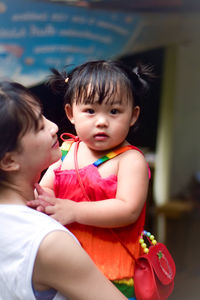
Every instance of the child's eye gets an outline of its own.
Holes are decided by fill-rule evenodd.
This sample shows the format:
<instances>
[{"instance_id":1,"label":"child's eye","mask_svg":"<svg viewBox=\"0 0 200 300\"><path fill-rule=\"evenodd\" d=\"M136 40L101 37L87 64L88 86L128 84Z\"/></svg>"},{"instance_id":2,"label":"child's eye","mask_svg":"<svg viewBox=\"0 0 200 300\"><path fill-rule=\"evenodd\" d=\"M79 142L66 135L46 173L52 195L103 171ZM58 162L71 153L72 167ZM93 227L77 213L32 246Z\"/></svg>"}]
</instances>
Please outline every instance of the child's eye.
<instances>
[{"instance_id":1,"label":"child's eye","mask_svg":"<svg viewBox=\"0 0 200 300\"><path fill-rule=\"evenodd\" d=\"M119 110L117 109L113 109L109 112L112 114L118 114L119 112Z\"/></svg>"},{"instance_id":2,"label":"child's eye","mask_svg":"<svg viewBox=\"0 0 200 300\"><path fill-rule=\"evenodd\" d=\"M89 114L94 114L95 110L94 112L94 109L90 109L92 108L88 109L85 111Z\"/></svg>"}]
</instances>

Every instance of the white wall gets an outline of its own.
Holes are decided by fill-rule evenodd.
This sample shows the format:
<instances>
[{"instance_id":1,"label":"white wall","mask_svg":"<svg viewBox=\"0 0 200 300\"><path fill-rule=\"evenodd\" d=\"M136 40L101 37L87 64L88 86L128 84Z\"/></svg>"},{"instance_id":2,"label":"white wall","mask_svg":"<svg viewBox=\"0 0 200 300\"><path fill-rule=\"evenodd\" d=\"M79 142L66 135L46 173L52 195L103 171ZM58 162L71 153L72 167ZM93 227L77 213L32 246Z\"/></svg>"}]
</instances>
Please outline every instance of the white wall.
<instances>
[{"instance_id":1,"label":"white wall","mask_svg":"<svg viewBox=\"0 0 200 300\"><path fill-rule=\"evenodd\" d=\"M176 85L176 91L174 112L172 156L172 163L170 181L170 193L172 196L181 192L188 184L192 176L195 172L200 170L200 44L195 43L191 44L186 44L177 48L177 62Z\"/></svg>"},{"instance_id":2,"label":"white wall","mask_svg":"<svg viewBox=\"0 0 200 300\"><path fill-rule=\"evenodd\" d=\"M178 46L170 47L166 50L165 69L163 81L163 87L158 135L154 188L154 196L157 204L162 204L183 191L188 184L193 174L200 169L200 44L196 43L188 43Z\"/></svg>"}]
</instances>

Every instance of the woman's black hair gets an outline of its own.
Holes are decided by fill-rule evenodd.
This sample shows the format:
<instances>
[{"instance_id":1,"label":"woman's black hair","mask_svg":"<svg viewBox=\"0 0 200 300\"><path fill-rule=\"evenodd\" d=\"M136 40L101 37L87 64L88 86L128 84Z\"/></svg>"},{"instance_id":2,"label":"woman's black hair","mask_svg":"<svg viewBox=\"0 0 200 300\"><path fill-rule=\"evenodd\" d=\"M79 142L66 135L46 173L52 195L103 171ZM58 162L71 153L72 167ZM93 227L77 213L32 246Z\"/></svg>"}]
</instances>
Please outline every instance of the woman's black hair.
<instances>
[{"instance_id":1,"label":"woman's black hair","mask_svg":"<svg viewBox=\"0 0 200 300\"><path fill-rule=\"evenodd\" d=\"M29 90L20 84L14 82L4 81L0 83L0 140L0 159L2 159L7 152L13 151L17 149L19 139L27 132L31 129L37 130L38 126L38 116L34 109L37 108L40 112L41 107L35 96L33 96Z\"/></svg>"}]
</instances>

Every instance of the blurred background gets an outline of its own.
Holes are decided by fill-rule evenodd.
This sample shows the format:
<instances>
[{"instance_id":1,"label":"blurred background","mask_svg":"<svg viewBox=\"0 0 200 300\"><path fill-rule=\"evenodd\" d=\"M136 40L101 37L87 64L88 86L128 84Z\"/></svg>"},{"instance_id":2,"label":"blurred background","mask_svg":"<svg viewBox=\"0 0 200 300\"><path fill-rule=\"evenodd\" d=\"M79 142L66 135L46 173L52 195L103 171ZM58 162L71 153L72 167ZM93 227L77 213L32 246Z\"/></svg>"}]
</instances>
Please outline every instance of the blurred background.
<instances>
[{"instance_id":1,"label":"blurred background","mask_svg":"<svg viewBox=\"0 0 200 300\"><path fill-rule=\"evenodd\" d=\"M159 241L166 244L173 256L177 267L174 293L170 296L170 300L199 300L200 288L200 242L198 238L200 230L200 85L200 0L110 0L104 1L98 0L82 1L70 0L0 0L0 78L16 80L31 89L43 102L45 116L58 124L60 132L73 130L64 114L62 100L53 95L45 83L52 67L61 69L67 64L72 68L89 60L104 59L119 59L133 68L138 61L152 66L156 77L152 85L150 97L145 104L143 123L136 133L129 132L128 140L143 150L151 168L152 176L147 204L146 229L154 233Z\"/></svg>"}]
</instances>

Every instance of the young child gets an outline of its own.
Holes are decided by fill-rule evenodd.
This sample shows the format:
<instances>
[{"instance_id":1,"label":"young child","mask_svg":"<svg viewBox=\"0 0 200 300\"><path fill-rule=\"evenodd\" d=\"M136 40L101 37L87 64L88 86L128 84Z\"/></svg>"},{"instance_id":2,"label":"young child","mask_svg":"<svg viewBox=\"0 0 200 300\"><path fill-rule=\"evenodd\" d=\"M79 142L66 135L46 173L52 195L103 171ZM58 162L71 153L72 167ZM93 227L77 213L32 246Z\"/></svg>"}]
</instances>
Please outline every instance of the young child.
<instances>
[{"instance_id":1,"label":"young child","mask_svg":"<svg viewBox=\"0 0 200 300\"><path fill-rule=\"evenodd\" d=\"M73 232L95 263L112 282L130 299L134 299L133 275L134 271L134 262L129 253L123 248L123 243L136 258L140 255L139 237L143 229L145 218L145 203L148 191L149 175L148 166L143 155L139 149L129 144L126 140L130 127L135 125L139 118L142 102L148 88L148 82L152 77L151 73L147 67L138 66L133 70L117 61L92 61L84 64L76 68L68 74L54 70L49 82L54 91L64 94L65 110L67 117L75 127L77 136L68 140L67 134L61 135L65 141L61 147L63 154L62 160L51 166L43 177L38 188L39 198L28 205L42 209ZM48 191L54 197L48 197L44 191Z\"/></svg>"}]
</instances>

